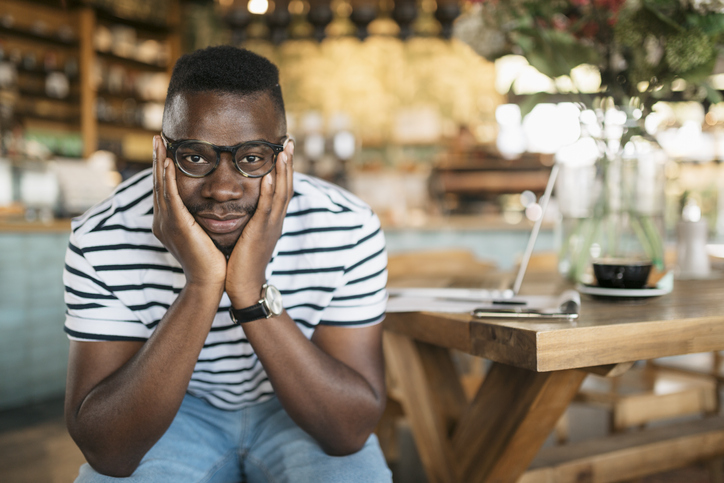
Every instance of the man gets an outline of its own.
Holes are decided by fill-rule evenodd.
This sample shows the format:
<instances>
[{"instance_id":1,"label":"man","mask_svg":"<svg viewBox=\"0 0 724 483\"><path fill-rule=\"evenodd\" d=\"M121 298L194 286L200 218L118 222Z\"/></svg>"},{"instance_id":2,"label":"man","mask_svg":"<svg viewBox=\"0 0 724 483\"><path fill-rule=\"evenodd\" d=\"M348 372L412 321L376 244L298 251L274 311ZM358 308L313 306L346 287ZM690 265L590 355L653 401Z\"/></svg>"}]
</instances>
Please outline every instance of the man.
<instances>
[{"instance_id":1,"label":"man","mask_svg":"<svg viewBox=\"0 0 724 483\"><path fill-rule=\"evenodd\" d=\"M266 59L232 47L213 47L184 56L177 62L169 85L161 135L154 137L154 166L121 184L113 196L74 221L64 275L68 310L65 329L71 339L66 400L66 426L90 464L82 466L78 481L112 481L115 476L141 482L254 481L332 482L391 481L373 431L384 408L385 392L380 323L386 302L386 256L378 219L360 200L333 185L293 172L294 144L288 138L277 68Z\"/></svg>"}]
</instances>

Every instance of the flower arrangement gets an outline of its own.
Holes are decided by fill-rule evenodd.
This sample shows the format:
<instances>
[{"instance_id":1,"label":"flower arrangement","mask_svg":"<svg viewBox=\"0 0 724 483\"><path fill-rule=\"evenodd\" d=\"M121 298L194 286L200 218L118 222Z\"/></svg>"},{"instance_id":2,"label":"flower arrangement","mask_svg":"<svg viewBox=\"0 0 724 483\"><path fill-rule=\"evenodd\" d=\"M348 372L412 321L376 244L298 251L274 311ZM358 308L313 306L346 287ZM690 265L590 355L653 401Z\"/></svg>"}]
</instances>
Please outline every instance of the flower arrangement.
<instances>
[{"instance_id":1,"label":"flower arrangement","mask_svg":"<svg viewBox=\"0 0 724 483\"><path fill-rule=\"evenodd\" d=\"M483 0L457 25L457 35L490 61L508 54L522 54L534 68L553 78L570 74L573 68L582 64L597 65L601 75L600 92L579 98L590 107L594 98L611 97L615 105L627 105L636 98L646 114L657 100L671 96L672 84L680 91L683 84L678 79L685 81L684 98L702 100L707 96L712 103L721 101L721 95L706 82L714 70L724 39L724 0L513 0L507 1Z\"/></svg>"},{"instance_id":2,"label":"flower arrangement","mask_svg":"<svg viewBox=\"0 0 724 483\"><path fill-rule=\"evenodd\" d=\"M654 138L643 129L642 122L657 101L673 99L722 101L720 93L709 85L709 76L716 70L724 40L724 0L483 0L457 22L456 35L490 61L511 53L521 55L537 70L553 79L570 75L572 98L590 116L580 116L587 138L580 142L596 146L597 158L594 165L581 168L585 176L567 185L572 193L560 193L564 198L574 192L587 175L593 178L581 200L570 205L585 208L563 217L563 240L559 260L559 270L575 280L591 283L590 258L638 253L649 259L659 271L664 271L663 242L665 231L663 219L665 155ZM585 93L576 83L574 68L582 65L596 66L600 74L600 87ZM547 92L525 97L520 106L523 115L545 99ZM593 118L587 127L583 117Z\"/></svg>"}]
</instances>

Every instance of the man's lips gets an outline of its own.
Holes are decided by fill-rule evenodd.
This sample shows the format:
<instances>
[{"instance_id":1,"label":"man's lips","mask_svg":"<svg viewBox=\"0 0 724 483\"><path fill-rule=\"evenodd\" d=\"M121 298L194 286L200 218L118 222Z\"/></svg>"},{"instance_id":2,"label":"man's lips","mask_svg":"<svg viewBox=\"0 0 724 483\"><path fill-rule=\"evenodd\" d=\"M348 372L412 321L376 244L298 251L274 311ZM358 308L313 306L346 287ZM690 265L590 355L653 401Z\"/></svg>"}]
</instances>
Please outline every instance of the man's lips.
<instances>
[{"instance_id":1,"label":"man's lips","mask_svg":"<svg viewBox=\"0 0 724 483\"><path fill-rule=\"evenodd\" d=\"M244 214L235 214L219 215L207 213L197 213L195 216L196 219L208 232L216 234L224 234L234 232L242 226L247 216Z\"/></svg>"}]
</instances>

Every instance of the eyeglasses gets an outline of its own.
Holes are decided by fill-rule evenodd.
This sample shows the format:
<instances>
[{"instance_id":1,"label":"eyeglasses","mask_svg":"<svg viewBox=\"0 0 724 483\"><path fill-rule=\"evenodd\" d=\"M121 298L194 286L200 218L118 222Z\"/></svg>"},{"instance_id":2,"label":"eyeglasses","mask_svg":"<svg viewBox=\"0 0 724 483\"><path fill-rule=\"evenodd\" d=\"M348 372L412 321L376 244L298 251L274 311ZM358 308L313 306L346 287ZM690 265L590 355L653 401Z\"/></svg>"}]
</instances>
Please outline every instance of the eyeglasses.
<instances>
[{"instance_id":1,"label":"eyeglasses","mask_svg":"<svg viewBox=\"0 0 724 483\"><path fill-rule=\"evenodd\" d=\"M250 178L260 178L267 174L273 169L278 155L285 147L281 144L276 144L263 141L253 141L245 142L232 146L219 146L205 141L193 140L170 141L161 133L168 154L174 161L179 170L189 177L201 178L210 175L220 164L221 153L226 152L231 153L235 168L244 176Z\"/></svg>"}]
</instances>

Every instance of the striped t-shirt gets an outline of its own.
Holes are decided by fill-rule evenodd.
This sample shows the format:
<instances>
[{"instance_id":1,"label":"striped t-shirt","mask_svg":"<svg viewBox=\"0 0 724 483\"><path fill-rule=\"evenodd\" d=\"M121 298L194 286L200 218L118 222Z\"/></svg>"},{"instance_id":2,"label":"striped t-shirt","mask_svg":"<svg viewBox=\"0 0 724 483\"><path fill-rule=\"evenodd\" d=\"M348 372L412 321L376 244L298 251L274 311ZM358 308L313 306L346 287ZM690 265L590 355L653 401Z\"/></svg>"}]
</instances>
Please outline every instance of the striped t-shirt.
<instances>
[{"instance_id":1,"label":"striped t-shirt","mask_svg":"<svg viewBox=\"0 0 724 483\"><path fill-rule=\"evenodd\" d=\"M70 339L82 341L146 341L186 283L179 263L152 233L153 208L152 171L147 169L119 185L112 196L73 221L64 274L66 314L65 329ZM308 339L318 324L347 327L359 327L382 322L386 303L386 254L383 234L377 217L362 201L340 188L313 177L294 173L294 192L284 221L282 233L266 271L267 280L281 291L285 309ZM241 327L232 323L228 311L230 299L224 294L190 381L188 392L222 409L235 409L267 399L273 394L272 386Z\"/></svg>"}]
</instances>

